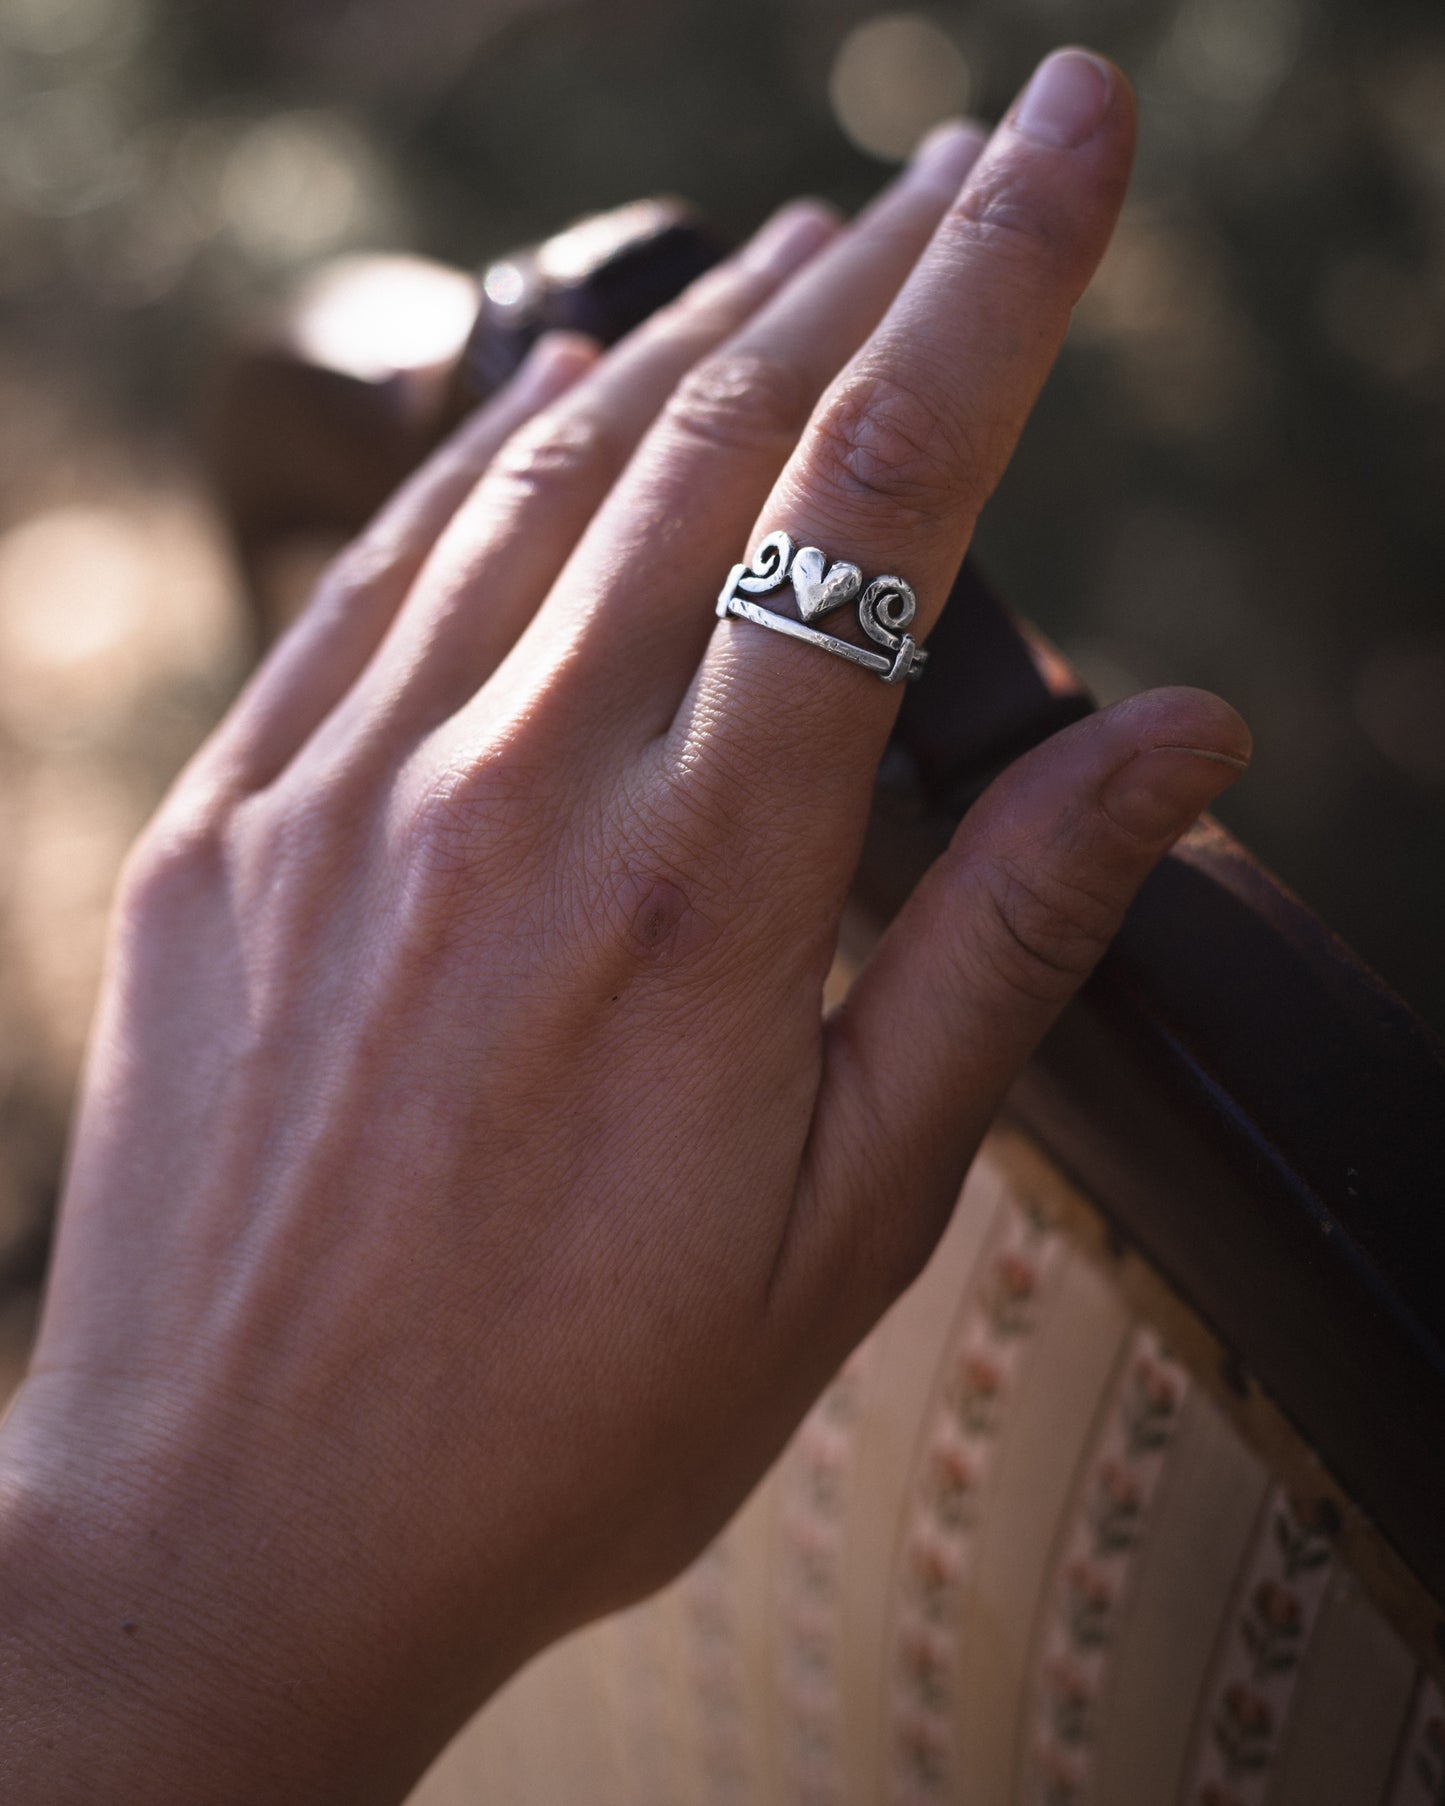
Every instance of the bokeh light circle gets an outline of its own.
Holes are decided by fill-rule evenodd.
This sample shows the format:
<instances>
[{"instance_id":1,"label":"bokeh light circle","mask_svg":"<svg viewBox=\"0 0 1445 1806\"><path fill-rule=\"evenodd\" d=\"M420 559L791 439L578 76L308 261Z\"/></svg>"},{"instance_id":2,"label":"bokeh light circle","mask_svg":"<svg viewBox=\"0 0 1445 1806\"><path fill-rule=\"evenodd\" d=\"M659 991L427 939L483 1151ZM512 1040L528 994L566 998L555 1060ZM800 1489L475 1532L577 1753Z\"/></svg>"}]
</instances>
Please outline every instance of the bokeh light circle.
<instances>
[{"instance_id":1,"label":"bokeh light circle","mask_svg":"<svg viewBox=\"0 0 1445 1806\"><path fill-rule=\"evenodd\" d=\"M975 89L975 74L961 46L936 23L919 13L899 12L873 16L848 33L835 58L830 79L830 102L840 128L859 148L888 160L904 158L931 127L969 109Z\"/></svg>"}]
</instances>

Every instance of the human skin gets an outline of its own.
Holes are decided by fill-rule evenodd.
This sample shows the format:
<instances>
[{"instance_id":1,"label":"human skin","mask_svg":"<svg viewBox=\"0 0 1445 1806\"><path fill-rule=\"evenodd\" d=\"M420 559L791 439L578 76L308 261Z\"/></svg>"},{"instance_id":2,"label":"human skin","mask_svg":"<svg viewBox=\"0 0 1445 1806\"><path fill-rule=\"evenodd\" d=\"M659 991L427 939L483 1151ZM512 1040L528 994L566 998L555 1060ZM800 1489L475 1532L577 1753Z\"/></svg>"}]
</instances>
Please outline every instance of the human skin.
<instances>
[{"instance_id":1,"label":"human skin","mask_svg":"<svg viewBox=\"0 0 1445 1806\"><path fill-rule=\"evenodd\" d=\"M0 1793L28 1803L396 1802L469 1713L542 1646L674 1575L729 1518L836 1367L928 1259L991 1114L1032 1047L1100 956L1147 871L1248 761L1248 732L1228 705L1195 690L1157 691L1099 713L1017 762L973 810L834 1014L821 996L897 692L852 667L711 609L727 568L771 529L914 585L927 632L1111 231L1128 177L1134 110L1124 78L1093 58L1061 53L990 140L969 124L936 134L903 178L849 227L804 202L610 354L558 339L411 484L339 564L161 808L124 875L36 1358L0 1435Z\"/></svg>"}]
</instances>

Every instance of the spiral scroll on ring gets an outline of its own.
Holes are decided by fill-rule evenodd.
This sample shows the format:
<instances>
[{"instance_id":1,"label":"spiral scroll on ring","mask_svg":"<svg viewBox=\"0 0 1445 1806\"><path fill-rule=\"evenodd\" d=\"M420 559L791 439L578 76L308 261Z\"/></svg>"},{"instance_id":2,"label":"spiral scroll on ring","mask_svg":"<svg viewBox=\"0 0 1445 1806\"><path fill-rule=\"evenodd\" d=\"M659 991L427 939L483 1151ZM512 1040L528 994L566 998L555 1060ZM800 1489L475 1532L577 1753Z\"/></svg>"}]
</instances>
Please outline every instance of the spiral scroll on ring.
<instances>
[{"instance_id":1,"label":"spiral scroll on ring","mask_svg":"<svg viewBox=\"0 0 1445 1806\"><path fill-rule=\"evenodd\" d=\"M900 648L905 633L916 615L917 605L915 593L909 584L894 576L882 576L871 583L860 599L858 610L860 624L871 639L893 652Z\"/></svg>"},{"instance_id":2,"label":"spiral scroll on ring","mask_svg":"<svg viewBox=\"0 0 1445 1806\"><path fill-rule=\"evenodd\" d=\"M764 593L783 584L794 554L793 542L787 532L779 530L767 536L756 549L753 560L746 573L738 579L738 587L751 593Z\"/></svg>"}]
</instances>

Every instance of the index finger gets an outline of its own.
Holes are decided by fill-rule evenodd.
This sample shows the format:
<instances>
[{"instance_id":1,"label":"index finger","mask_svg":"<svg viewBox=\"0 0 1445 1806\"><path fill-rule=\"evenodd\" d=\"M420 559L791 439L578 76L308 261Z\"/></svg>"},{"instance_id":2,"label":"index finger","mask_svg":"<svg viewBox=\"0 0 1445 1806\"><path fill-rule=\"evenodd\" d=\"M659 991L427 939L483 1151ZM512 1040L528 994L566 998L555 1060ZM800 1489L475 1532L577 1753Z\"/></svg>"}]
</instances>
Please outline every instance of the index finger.
<instances>
[{"instance_id":1,"label":"index finger","mask_svg":"<svg viewBox=\"0 0 1445 1806\"><path fill-rule=\"evenodd\" d=\"M739 559L777 532L861 571L861 583L842 581L828 597L819 592L820 561L808 559L799 589L816 609L885 575L901 576L917 594L917 614L907 631L921 641L945 602L981 508L1000 478L1113 228L1126 188L1134 137L1134 106L1127 81L1113 66L1085 52L1066 49L1045 60L984 153L882 322L824 394ZM675 727L682 758L749 799L759 833L772 822L794 842L802 831L820 853L832 842L851 858L854 836L839 828L857 817L895 714L901 689L839 658L743 618L721 620ZM838 607L811 625L869 649L852 608ZM790 588L753 603L795 616Z\"/></svg>"}]
</instances>

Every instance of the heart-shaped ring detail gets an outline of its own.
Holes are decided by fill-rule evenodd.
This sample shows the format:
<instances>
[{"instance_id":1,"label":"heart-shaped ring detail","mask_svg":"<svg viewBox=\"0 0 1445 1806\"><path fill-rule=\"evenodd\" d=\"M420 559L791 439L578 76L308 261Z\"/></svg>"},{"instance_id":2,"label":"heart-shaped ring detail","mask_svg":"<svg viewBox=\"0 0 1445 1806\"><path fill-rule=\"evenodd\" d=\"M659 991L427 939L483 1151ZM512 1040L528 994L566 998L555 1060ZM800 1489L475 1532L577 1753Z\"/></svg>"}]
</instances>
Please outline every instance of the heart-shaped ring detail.
<instances>
[{"instance_id":1,"label":"heart-shaped ring detail","mask_svg":"<svg viewBox=\"0 0 1445 1806\"><path fill-rule=\"evenodd\" d=\"M811 622L850 601L859 593L862 577L859 567L848 563L836 563L828 571L824 554L818 547L806 546L798 550L791 568L791 577L800 614L804 622Z\"/></svg>"}]
</instances>

